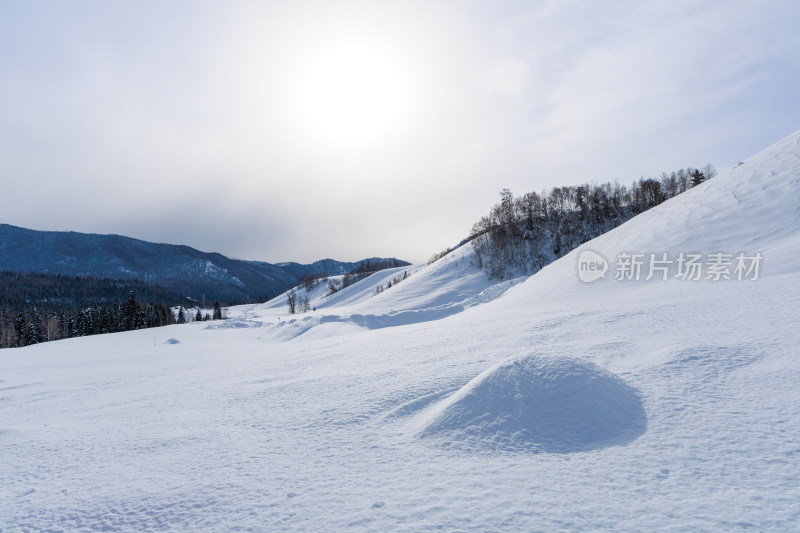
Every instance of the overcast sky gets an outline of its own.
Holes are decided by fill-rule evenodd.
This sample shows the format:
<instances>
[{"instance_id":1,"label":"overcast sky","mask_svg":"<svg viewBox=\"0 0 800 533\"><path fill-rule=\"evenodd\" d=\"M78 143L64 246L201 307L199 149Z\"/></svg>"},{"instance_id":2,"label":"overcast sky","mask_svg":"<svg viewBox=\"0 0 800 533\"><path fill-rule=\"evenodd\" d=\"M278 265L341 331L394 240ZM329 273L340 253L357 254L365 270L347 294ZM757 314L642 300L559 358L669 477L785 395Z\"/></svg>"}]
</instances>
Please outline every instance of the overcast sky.
<instances>
[{"instance_id":1,"label":"overcast sky","mask_svg":"<svg viewBox=\"0 0 800 533\"><path fill-rule=\"evenodd\" d=\"M327 257L344 260L387 255L418 262L464 237L506 186L516 193L590 181L630 181L687 166L712 164L722 171L800 128L800 1L721 1L420 1L149 2L137 1L1 2L0 12L0 222L36 229L122 234L151 241L181 244L245 259L308 262Z\"/></svg>"}]
</instances>

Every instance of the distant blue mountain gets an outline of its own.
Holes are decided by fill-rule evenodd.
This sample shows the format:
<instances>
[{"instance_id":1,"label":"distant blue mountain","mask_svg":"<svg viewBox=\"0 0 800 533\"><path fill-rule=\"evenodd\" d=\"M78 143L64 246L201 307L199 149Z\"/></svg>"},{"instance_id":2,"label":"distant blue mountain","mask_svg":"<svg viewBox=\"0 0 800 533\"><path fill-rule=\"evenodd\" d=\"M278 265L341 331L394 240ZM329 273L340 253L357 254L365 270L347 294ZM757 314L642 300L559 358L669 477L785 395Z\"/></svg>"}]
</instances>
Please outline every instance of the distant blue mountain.
<instances>
[{"instance_id":1,"label":"distant blue mountain","mask_svg":"<svg viewBox=\"0 0 800 533\"><path fill-rule=\"evenodd\" d=\"M35 231L0 223L0 270L142 280L154 285L164 287L194 299L233 301L264 299L281 293L295 285L301 276L325 271L329 275L345 274L363 262L343 262L326 259L309 264L287 263L273 264L265 262L230 259L218 253L205 253L187 246L154 243L117 235L88 234L73 232ZM381 258L371 258L363 260L376 263L386 260ZM399 261L398 265L409 265L404 261Z\"/></svg>"}]
</instances>

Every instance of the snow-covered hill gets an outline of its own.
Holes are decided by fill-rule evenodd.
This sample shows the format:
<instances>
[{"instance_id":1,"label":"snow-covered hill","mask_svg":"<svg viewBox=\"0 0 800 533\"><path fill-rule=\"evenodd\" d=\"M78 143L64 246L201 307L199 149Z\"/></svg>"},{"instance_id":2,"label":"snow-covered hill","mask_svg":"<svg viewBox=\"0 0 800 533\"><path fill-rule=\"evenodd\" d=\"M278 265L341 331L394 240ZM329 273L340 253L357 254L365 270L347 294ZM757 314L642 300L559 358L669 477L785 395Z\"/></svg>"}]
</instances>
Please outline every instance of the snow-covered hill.
<instances>
[{"instance_id":1,"label":"snow-covered hill","mask_svg":"<svg viewBox=\"0 0 800 533\"><path fill-rule=\"evenodd\" d=\"M747 258L759 253L762 257L758 274L760 278L796 273L800 267L798 252L800 246L800 133L796 133L768 148L731 170L663 204L640 215L633 220L575 250L530 279L527 284L531 292L540 295L552 291L562 295L576 293L583 297L589 292L616 292L627 284L613 282L617 256L621 253L643 253L646 266L652 252L660 261L667 252L667 260L676 261L668 267L672 278L677 272L680 254L700 253L704 255L720 253L732 255L730 273L733 278L737 256L742 252ZM598 252L611 263L609 272L605 279L583 286L575 274L579 256L586 248ZM662 276L658 271L653 278L657 284ZM642 269L642 280L648 276L647 269ZM706 271L700 276L705 279Z\"/></svg>"},{"instance_id":2,"label":"snow-covered hill","mask_svg":"<svg viewBox=\"0 0 800 533\"><path fill-rule=\"evenodd\" d=\"M230 309L231 319L211 326L196 324L69 340L0 352L0 530L352 530L356 531L501 530L800 530L800 373L798 320L800 311L800 131L730 171L626 223L525 280L490 281L470 265L468 246L433 264L407 267L410 277L376 296L373 289L405 270L383 271L326 299L310 294L317 311L289 317L284 302ZM585 284L577 277L581 253L587 249L608 261L606 277ZM703 271L698 281L679 274L681 255L699 254ZM736 280L736 256L761 258L757 280L752 270ZM626 279L625 259L638 253L643 263L640 280ZM647 282L651 260L666 260L667 281L658 269ZM729 254L728 280L713 280Z\"/></svg>"},{"instance_id":3,"label":"snow-covered hill","mask_svg":"<svg viewBox=\"0 0 800 533\"><path fill-rule=\"evenodd\" d=\"M471 247L467 245L430 265L415 265L380 271L334 294L326 295L326 283L322 283L310 291L300 286L294 289L298 298L307 297L314 312L288 315L287 292L262 305L238 307L236 318L258 323L275 337L262 336L284 340L302 335L324 336L340 334L344 330L353 331L398 326L435 320L459 313L469 308L492 300L504 294L517 280L491 280L472 264ZM390 280L394 286L376 294L375 287L386 287Z\"/></svg>"}]
</instances>

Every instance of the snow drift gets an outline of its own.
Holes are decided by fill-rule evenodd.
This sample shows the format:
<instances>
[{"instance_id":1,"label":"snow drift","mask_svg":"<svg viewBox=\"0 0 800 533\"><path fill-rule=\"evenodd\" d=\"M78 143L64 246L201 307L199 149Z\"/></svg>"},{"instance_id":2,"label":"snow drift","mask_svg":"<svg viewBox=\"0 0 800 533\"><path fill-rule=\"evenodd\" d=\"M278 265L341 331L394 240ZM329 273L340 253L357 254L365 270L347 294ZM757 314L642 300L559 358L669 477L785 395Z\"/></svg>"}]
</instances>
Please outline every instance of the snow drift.
<instances>
[{"instance_id":1,"label":"snow drift","mask_svg":"<svg viewBox=\"0 0 800 533\"><path fill-rule=\"evenodd\" d=\"M586 360L564 357L546 358L534 354L504 361L489 368L450 397L433 407L430 418L421 433L421 437L442 437L452 447L475 449L564 453L582 451L629 443L646 431L646 416L639 394L619 377Z\"/></svg>"}]
</instances>

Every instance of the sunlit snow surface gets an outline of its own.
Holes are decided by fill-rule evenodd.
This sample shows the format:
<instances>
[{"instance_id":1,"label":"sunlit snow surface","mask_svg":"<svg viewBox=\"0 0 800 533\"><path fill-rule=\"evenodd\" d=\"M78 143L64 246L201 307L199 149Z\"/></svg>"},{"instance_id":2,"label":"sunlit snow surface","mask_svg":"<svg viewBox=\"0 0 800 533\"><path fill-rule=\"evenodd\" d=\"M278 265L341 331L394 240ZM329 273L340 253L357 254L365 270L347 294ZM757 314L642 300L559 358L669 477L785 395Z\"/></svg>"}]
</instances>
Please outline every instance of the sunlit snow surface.
<instances>
[{"instance_id":1,"label":"sunlit snow surface","mask_svg":"<svg viewBox=\"0 0 800 533\"><path fill-rule=\"evenodd\" d=\"M732 170L587 244L608 258L622 251L661 252L697 251L762 252L765 261L758 281L700 282L618 282L608 278L586 286L577 279L574 253L529 279L489 281L469 265L469 247L433 265L408 267L411 278L375 297L371 291L405 269L379 274L335 295L339 302L312 295L318 311L289 317L282 302L231 309L229 320L77 339L0 352L0 529L9 531L238 530L470 531L493 530L800 530L800 254L800 134L796 134Z\"/></svg>"},{"instance_id":2,"label":"sunlit snow surface","mask_svg":"<svg viewBox=\"0 0 800 533\"><path fill-rule=\"evenodd\" d=\"M436 403L426 417L421 436L442 439L447 446L469 450L546 452L563 453L591 450L613 445L624 445L641 435L646 430L646 417L639 394L618 377L585 360L565 357L527 355L522 357L516 356L493 366L444 401Z\"/></svg>"}]
</instances>

